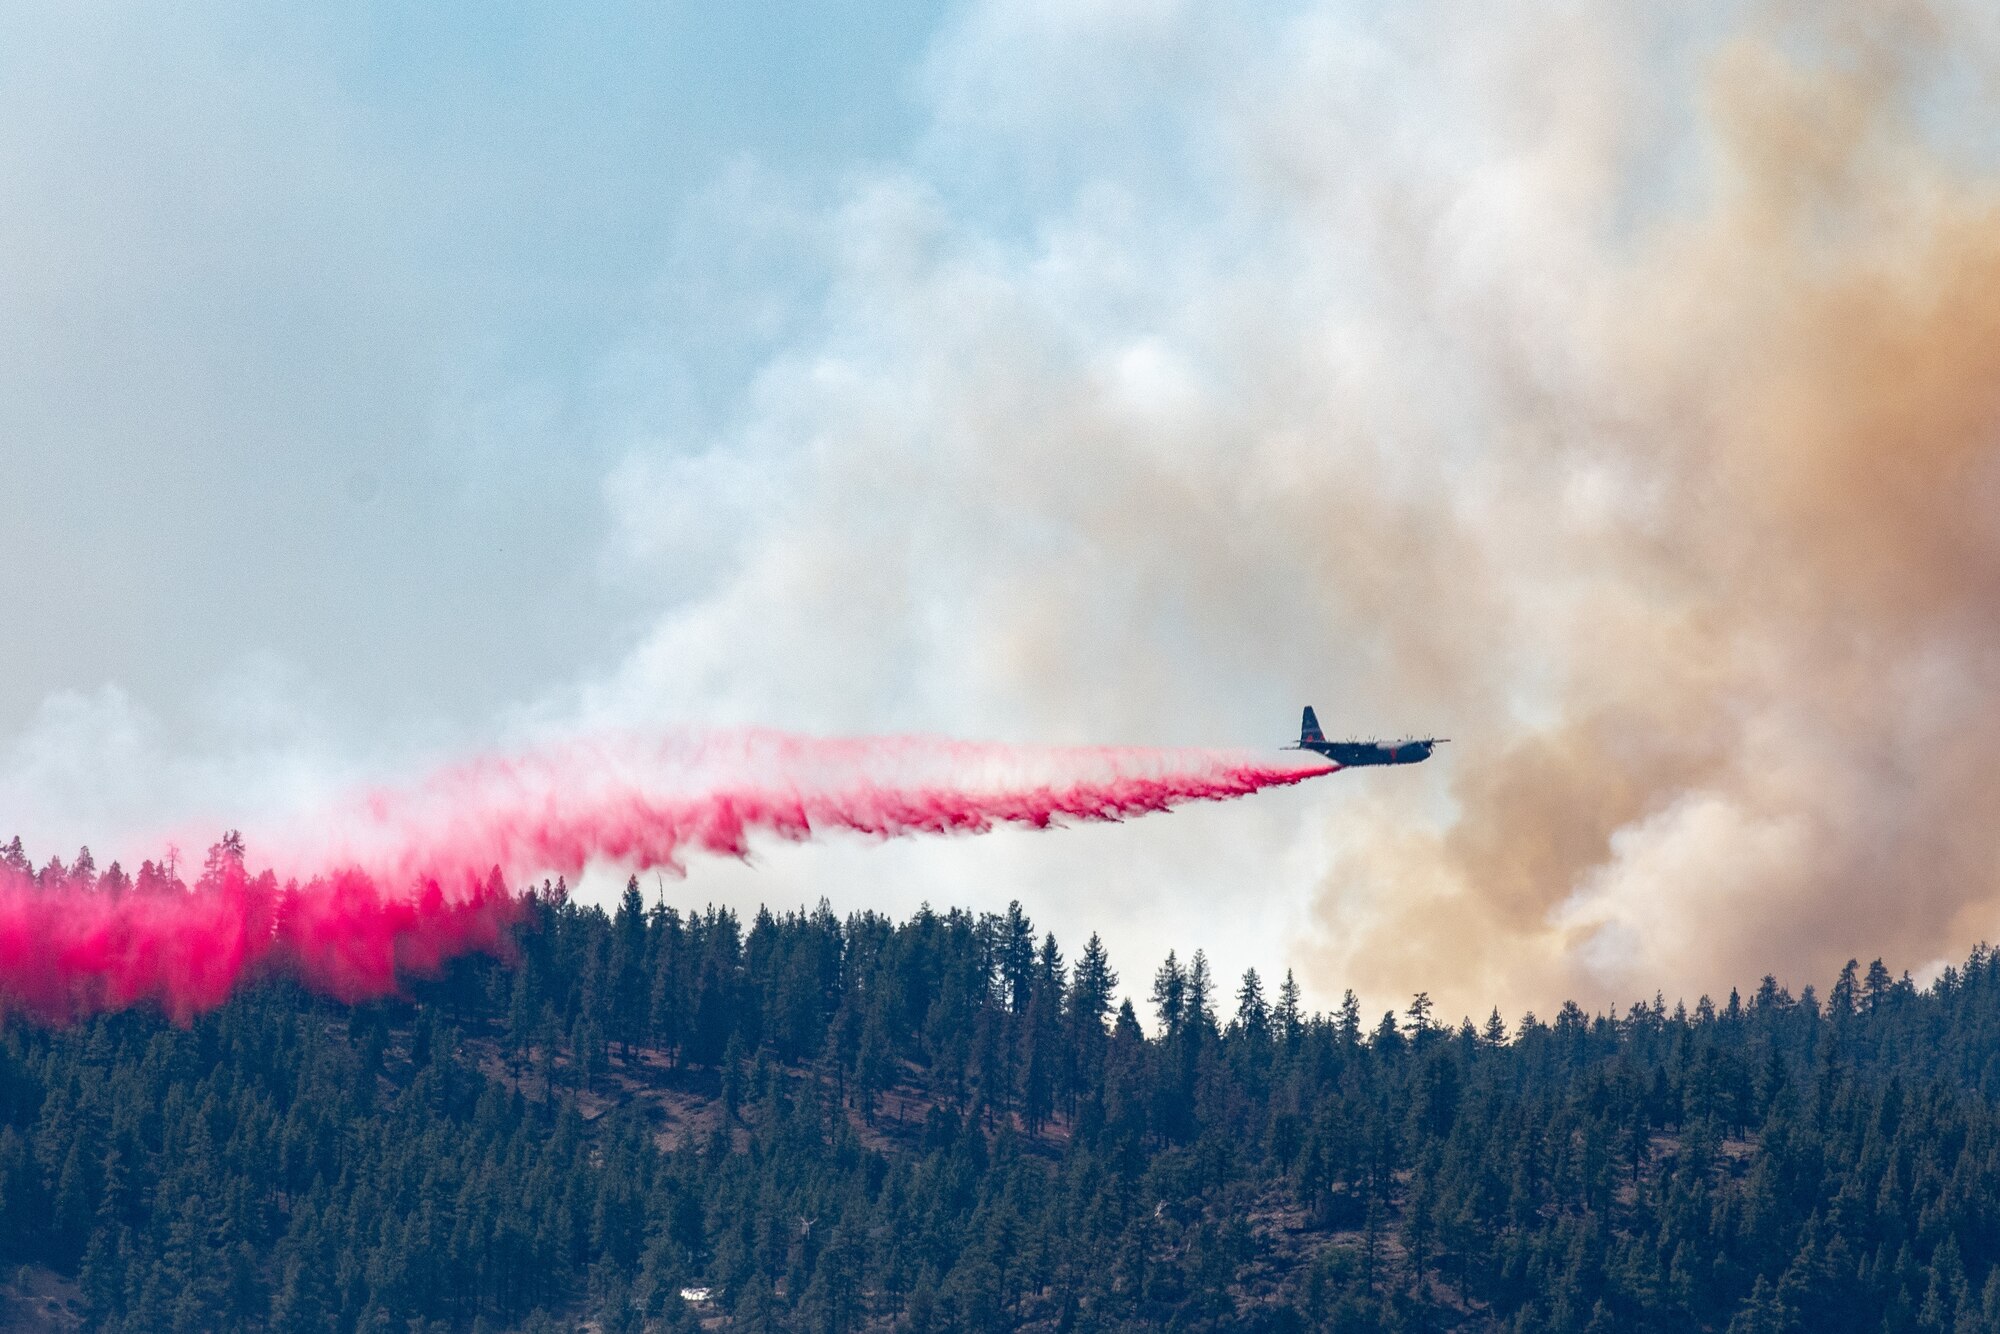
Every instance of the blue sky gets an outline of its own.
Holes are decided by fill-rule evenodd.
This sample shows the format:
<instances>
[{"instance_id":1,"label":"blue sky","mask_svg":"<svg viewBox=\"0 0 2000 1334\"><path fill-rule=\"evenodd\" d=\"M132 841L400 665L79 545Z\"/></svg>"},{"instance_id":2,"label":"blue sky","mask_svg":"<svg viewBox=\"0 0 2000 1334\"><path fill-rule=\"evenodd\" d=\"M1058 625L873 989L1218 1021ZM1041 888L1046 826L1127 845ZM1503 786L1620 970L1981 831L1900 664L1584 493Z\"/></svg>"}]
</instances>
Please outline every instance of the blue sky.
<instances>
[{"instance_id":1,"label":"blue sky","mask_svg":"<svg viewBox=\"0 0 2000 1334\"><path fill-rule=\"evenodd\" d=\"M771 235L748 263L728 248L757 242L718 194L734 178L803 212L822 207L852 173L905 152L923 127L916 76L944 12L934 5L873 5L860 21L819 6L569 6L32 6L0 15L0 161L5 161L11 382L0 415L17 507L13 558L0 571L0 600L36 627L0 673L0 731L19 731L51 693L116 681L177 727L216 678L278 663L347 727L476 726L553 675L612 652L645 599L595 577L600 477L641 424L685 432L725 411L812 289L814 257L791 236ZM607 359L642 333L660 374L629 402L604 394Z\"/></svg>"}]
</instances>

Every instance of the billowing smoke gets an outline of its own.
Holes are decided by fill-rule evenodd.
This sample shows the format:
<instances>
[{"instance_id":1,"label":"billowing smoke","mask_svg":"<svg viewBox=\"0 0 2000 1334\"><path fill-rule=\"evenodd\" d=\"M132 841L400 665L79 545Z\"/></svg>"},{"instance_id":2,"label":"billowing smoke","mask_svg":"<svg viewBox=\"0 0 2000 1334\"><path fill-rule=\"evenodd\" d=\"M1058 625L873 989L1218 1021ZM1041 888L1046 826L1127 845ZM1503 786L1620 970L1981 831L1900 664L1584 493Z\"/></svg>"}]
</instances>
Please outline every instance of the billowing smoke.
<instances>
[{"instance_id":1,"label":"billowing smoke","mask_svg":"<svg viewBox=\"0 0 2000 1334\"><path fill-rule=\"evenodd\" d=\"M1298 931L1231 962L1292 962L1322 1004L1350 985L1380 1003L1424 987L1454 1012L1724 992L1773 970L1796 990L1857 955L1920 971L2000 929L2000 602L2000 39L1988 8L1954 3L1410 6L1301 3L1237 20L1194 5L1042 6L994 0L938 55L932 155L855 198L826 337L772 364L744 430L712 453L638 454L615 491L636 542L707 579L588 700L612 714L663 694L746 711L772 697L825 712L974 707L1001 734L1142 736L1160 726L1252 737L1309 699L1332 731L1438 730L1456 745L1421 771L1373 775L1326 794L1315 868L1289 865L1248 837L1226 882L1168 884L1186 922L1218 890L1296 902ZM1001 184L1011 209L985 208L966 181Z\"/></svg>"},{"instance_id":2,"label":"billowing smoke","mask_svg":"<svg viewBox=\"0 0 2000 1334\"><path fill-rule=\"evenodd\" d=\"M521 902L507 887L542 873L578 874L592 861L682 873L689 852L749 858L759 837L797 842L835 831L880 838L1108 821L1295 784L1335 769L1315 758L1286 764L1226 751L1018 748L913 738L828 740L745 731L664 738L629 735L574 741L458 765L404 788L369 790L274 832L275 868L252 872L236 835L215 846L191 889L172 867L146 862L134 878L115 865L100 875L87 855L33 872L16 842L0 862L0 1006L54 1021L149 1000L182 1019L221 1003L243 978L276 969L347 1001L391 993L404 975L430 975L459 953L504 950Z\"/></svg>"},{"instance_id":3,"label":"billowing smoke","mask_svg":"<svg viewBox=\"0 0 2000 1334\"><path fill-rule=\"evenodd\" d=\"M1750 984L1765 970L1821 985L1851 953L1923 970L2000 931L2000 788L1990 759L2000 741L2000 238L2000 174L1992 157L1997 66L1989 26L1944 6L1885 5L1864 16L1804 6L1762 11L1698 56L1684 111L1695 119L1684 191L1664 208L1634 199L1665 165L1645 150L1641 98L1615 85L1593 90L1603 130L1541 128L1519 178L1538 182L1556 244L1510 233L1534 267L1494 276L1469 336L1487 376L1495 491L1455 511L1448 532L1488 574L1479 585L1500 606L1504 649L1454 643L1437 697L1482 738L1455 756L1452 820L1417 834L1376 818L1326 884L1320 904L1332 931L1349 918L1349 889L1371 872L1393 888L1348 970L1377 985L1429 968L1463 980L1461 990L1543 1004L1570 992L1598 1002Z\"/></svg>"}]
</instances>

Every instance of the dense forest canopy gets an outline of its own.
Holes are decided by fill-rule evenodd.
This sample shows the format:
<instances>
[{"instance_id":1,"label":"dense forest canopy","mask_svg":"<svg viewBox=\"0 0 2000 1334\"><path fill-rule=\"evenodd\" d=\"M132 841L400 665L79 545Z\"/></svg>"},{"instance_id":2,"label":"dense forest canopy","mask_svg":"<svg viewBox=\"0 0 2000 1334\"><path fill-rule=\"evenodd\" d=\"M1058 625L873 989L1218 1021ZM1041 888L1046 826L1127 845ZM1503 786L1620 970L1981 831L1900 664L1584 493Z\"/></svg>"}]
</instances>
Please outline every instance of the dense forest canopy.
<instances>
[{"instance_id":1,"label":"dense forest canopy","mask_svg":"<svg viewBox=\"0 0 2000 1334\"><path fill-rule=\"evenodd\" d=\"M1877 962L1795 997L1767 976L1749 998L1669 1007L1659 996L1615 1013L1442 1024L1425 995L1369 1023L1350 995L1334 1014L1302 1014L1293 980L1214 979L1203 956L1169 957L1151 977L1148 1032L1097 937L1069 954L1021 913L921 912L901 923L872 913L675 911L632 885L612 914L535 890L509 959L466 958L395 1000L345 1007L273 975L183 1028L141 1009L54 1029L11 1018L0 1035L0 1246L16 1316L114 1330L696 1329L845 1330L2000 1330L2000 956L1982 947L1922 990Z\"/></svg>"}]
</instances>

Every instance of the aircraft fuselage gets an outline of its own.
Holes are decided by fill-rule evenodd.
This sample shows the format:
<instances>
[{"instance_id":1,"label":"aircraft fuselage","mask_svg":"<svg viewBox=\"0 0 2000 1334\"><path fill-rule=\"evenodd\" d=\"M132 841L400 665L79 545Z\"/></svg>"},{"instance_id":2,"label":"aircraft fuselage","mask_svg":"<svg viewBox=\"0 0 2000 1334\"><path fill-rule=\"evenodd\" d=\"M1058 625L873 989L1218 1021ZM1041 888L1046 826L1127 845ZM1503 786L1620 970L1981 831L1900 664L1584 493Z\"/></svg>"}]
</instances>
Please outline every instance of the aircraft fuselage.
<instances>
[{"instance_id":1,"label":"aircraft fuselage","mask_svg":"<svg viewBox=\"0 0 2000 1334\"><path fill-rule=\"evenodd\" d=\"M1407 764L1422 762L1431 756L1436 742L1427 739L1394 743L1366 742L1304 741L1298 748L1315 752L1344 767Z\"/></svg>"}]
</instances>

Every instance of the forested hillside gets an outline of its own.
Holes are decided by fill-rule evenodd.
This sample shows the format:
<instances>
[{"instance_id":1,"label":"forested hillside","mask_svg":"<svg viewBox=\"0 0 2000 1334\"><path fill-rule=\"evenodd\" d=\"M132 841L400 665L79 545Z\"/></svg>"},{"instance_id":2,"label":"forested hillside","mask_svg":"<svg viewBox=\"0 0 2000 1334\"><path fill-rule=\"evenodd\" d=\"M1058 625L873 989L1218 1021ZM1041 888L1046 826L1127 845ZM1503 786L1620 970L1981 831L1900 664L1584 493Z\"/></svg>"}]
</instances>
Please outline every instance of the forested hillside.
<instances>
[{"instance_id":1,"label":"forested hillside","mask_svg":"<svg viewBox=\"0 0 2000 1334\"><path fill-rule=\"evenodd\" d=\"M900 924L875 915L678 913L633 889L613 915L536 892L512 960L466 959L400 1001L345 1007L272 977L185 1029L138 1010L54 1031L9 1019L0 1046L0 1245L17 1320L122 1330L690 1329L903 1330L2000 1330L2000 957L1982 948L1923 991L1877 964L1795 997L1768 977L1746 1001L1635 1004L1623 1013L1444 1024L1421 995L1396 1015L1302 1014L1291 981L1214 980L1199 952L1152 975L1149 1037L1098 939L1067 953L1020 914L922 913Z\"/></svg>"}]
</instances>

